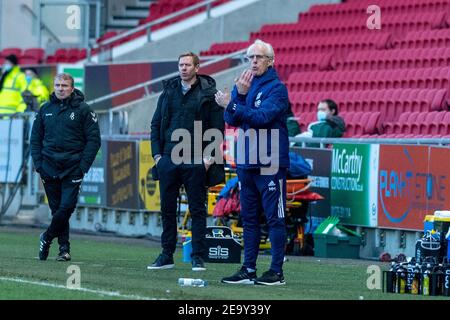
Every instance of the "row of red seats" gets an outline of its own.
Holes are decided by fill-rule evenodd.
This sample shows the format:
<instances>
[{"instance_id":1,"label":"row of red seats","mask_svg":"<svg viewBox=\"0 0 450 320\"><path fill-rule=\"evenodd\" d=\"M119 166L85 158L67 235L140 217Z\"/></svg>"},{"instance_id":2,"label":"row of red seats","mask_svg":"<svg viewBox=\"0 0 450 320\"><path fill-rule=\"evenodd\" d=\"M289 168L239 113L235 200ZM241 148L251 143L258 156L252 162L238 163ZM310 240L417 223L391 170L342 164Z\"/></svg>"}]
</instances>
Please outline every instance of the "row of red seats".
<instances>
[{"instance_id":1,"label":"row of red seats","mask_svg":"<svg viewBox=\"0 0 450 320\"><path fill-rule=\"evenodd\" d=\"M319 52L334 52L340 57L345 57L350 51L357 50L367 50L386 49L391 48L393 44L391 34L389 33L379 32L368 38L366 35L341 35L317 38L295 39L289 39L275 40L271 41L275 51L278 54L310 53Z\"/></svg>"},{"instance_id":2,"label":"row of red seats","mask_svg":"<svg viewBox=\"0 0 450 320\"><path fill-rule=\"evenodd\" d=\"M289 91L340 91L363 90L390 89L410 88L415 89L424 89L428 88L445 89L450 90L450 67L428 68L396 69L369 70L355 71L356 70L344 71L343 70L322 72L318 71L314 72L297 72L290 74L286 84Z\"/></svg>"},{"instance_id":3,"label":"row of red seats","mask_svg":"<svg viewBox=\"0 0 450 320\"><path fill-rule=\"evenodd\" d=\"M352 136L356 134L374 134L378 132L380 124L381 114L380 112L342 112L338 114L344 119L346 126L346 131L344 136L348 137ZM317 121L317 112L310 112L308 113L298 113L297 118L301 131L303 132L307 130L310 124Z\"/></svg>"},{"instance_id":4,"label":"row of red seats","mask_svg":"<svg viewBox=\"0 0 450 320\"><path fill-rule=\"evenodd\" d=\"M450 135L442 135L420 134L409 134L404 133L400 134L392 134L370 135L356 135L352 138L359 138L364 139L368 138L387 139L450 139Z\"/></svg>"},{"instance_id":5,"label":"row of red seats","mask_svg":"<svg viewBox=\"0 0 450 320\"><path fill-rule=\"evenodd\" d=\"M382 14L387 13L396 13L436 11L448 11L450 8L450 2L447 0L398 0L394 1L390 0L383 0L371 1L357 0L359 1L341 4L320 4L311 6L308 12L300 13L299 16L299 20L301 21L309 19L333 19L337 17L361 15L367 16L367 9L369 6L374 4L380 7Z\"/></svg>"},{"instance_id":6,"label":"row of red seats","mask_svg":"<svg viewBox=\"0 0 450 320\"><path fill-rule=\"evenodd\" d=\"M391 48L393 45L392 37L390 33L379 32L368 38L366 35L342 35L316 38L296 39L275 39L270 42L274 48L276 54L304 54L318 52L334 52L340 56L344 56L349 52L353 50L384 49ZM200 55L204 56L228 54L245 48L250 45L251 41L240 41L238 42L230 42L213 44L208 51L200 51Z\"/></svg>"},{"instance_id":7,"label":"row of red seats","mask_svg":"<svg viewBox=\"0 0 450 320\"><path fill-rule=\"evenodd\" d=\"M418 68L445 67L450 65L450 48L425 48L421 49L404 49L384 50L362 51L356 51L350 52L344 61L336 61L334 66L336 69L347 70L364 70L383 69L406 68Z\"/></svg>"},{"instance_id":8,"label":"row of red seats","mask_svg":"<svg viewBox=\"0 0 450 320\"><path fill-rule=\"evenodd\" d=\"M346 113L340 113L341 116L344 120L346 124L346 130L343 137L349 137L353 136L357 134L373 134L378 133L381 122L381 112L348 112Z\"/></svg>"},{"instance_id":9,"label":"row of red seats","mask_svg":"<svg viewBox=\"0 0 450 320\"><path fill-rule=\"evenodd\" d=\"M0 53L0 63L3 63L4 58L9 55L12 54L16 55L19 61L19 64L39 64L45 62L45 53L44 49L40 48L31 48L23 50L20 48L4 48Z\"/></svg>"},{"instance_id":10,"label":"row of red seats","mask_svg":"<svg viewBox=\"0 0 450 320\"><path fill-rule=\"evenodd\" d=\"M139 20L139 26L158 19L164 16L175 12L183 9L199 2L202 0L191 0L172 2L162 0L158 0L160 1L150 4L149 10L149 14L146 18ZM107 46L111 48L141 36L145 34L145 30L131 35L122 39L115 41ZM117 31L108 31L96 40L97 44L112 38L120 34L121 33ZM174 22L173 20L169 23L163 23L166 25ZM161 26L156 26L156 29L163 27ZM153 31L155 28L152 28Z\"/></svg>"},{"instance_id":11,"label":"row of red seats","mask_svg":"<svg viewBox=\"0 0 450 320\"><path fill-rule=\"evenodd\" d=\"M138 26L140 26L156 20L163 17L203 1L204 0L187 0L174 2L170 0L159 0L159 1L151 4L149 8L149 14L146 18L139 20ZM195 10L151 27L152 32L153 31L182 20L188 17L205 11L207 7L202 7ZM113 42L107 45L106 48L111 48L145 35L147 31L143 30L132 34L119 40ZM97 44L102 42L118 35L121 32L113 31L109 31L96 40ZM230 0L220 0L213 3L212 6L213 7L223 4ZM93 50L93 55L99 51L97 50Z\"/></svg>"},{"instance_id":12,"label":"row of red seats","mask_svg":"<svg viewBox=\"0 0 450 320\"><path fill-rule=\"evenodd\" d=\"M64 62L69 63L73 63L86 58L87 56L87 50L85 49L73 48L69 49L61 48L56 50L54 54L52 55L47 56L46 61L48 63L59 63Z\"/></svg>"},{"instance_id":13,"label":"row of red seats","mask_svg":"<svg viewBox=\"0 0 450 320\"><path fill-rule=\"evenodd\" d=\"M441 29L439 30L432 30L416 31L410 32L406 34L405 38L398 40L394 41L394 47L401 49L425 48L440 47L450 47L450 29Z\"/></svg>"},{"instance_id":14,"label":"row of red seats","mask_svg":"<svg viewBox=\"0 0 450 320\"><path fill-rule=\"evenodd\" d=\"M227 54L247 48L251 43L248 41L239 41L235 42L217 43L216 43L212 45L211 46L209 50L200 52L200 56L224 55Z\"/></svg>"},{"instance_id":15,"label":"row of red seats","mask_svg":"<svg viewBox=\"0 0 450 320\"><path fill-rule=\"evenodd\" d=\"M301 38L309 36L324 36L342 33L364 33L369 36L381 30L369 30L367 26L367 15L356 18L345 18L337 20L296 22L297 23L285 24L265 25L257 32L251 33L250 40L261 38L269 39L278 37L291 38ZM381 27L384 32L391 32L397 38L402 38L408 31L446 28L449 24L449 14L446 12L432 12L430 13L422 13L383 15Z\"/></svg>"},{"instance_id":16,"label":"row of red seats","mask_svg":"<svg viewBox=\"0 0 450 320\"><path fill-rule=\"evenodd\" d=\"M404 112L421 111L419 112L434 111L438 111L447 109L447 97L448 91L444 89L393 89L391 90L376 90L324 92L291 92L289 96L294 114L300 114L304 112L316 112L318 102L325 99L332 99L338 103L339 107L342 112L352 111L353 112L372 112L377 111L381 112L382 121L393 121L397 120L400 114Z\"/></svg>"},{"instance_id":17,"label":"row of red seats","mask_svg":"<svg viewBox=\"0 0 450 320\"><path fill-rule=\"evenodd\" d=\"M408 112L402 113L397 121L393 122L387 122L383 124L384 133L389 134L403 133L420 134L439 134L441 135L450 134L450 111L433 111L431 112Z\"/></svg>"},{"instance_id":18,"label":"row of red seats","mask_svg":"<svg viewBox=\"0 0 450 320\"><path fill-rule=\"evenodd\" d=\"M343 137L352 137L356 136L380 134L386 135L401 134L405 134L441 136L450 134L450 111L433 111L431 112L405 112L400 115L398 121L381 123L381 112L353 112L341 113L339 114L344 120L347 127ZM302 132L308 129L309 125L317 120L317 113L299 113L297 117Z\"/></svg>"},{"instance_id":19,"label":"row of red seats","mask_svg":"<svg viewBox=\"0 0 450 320\"><path fill-rule=\"evenodd\" d=\"M149 15L147 18L141 20L141 25L149 22L154 21L162 17L183 9L187 7L191 6L197 3L202 2L202 0L187 0L183 1L160 1L150 4ZM156 30L166 26L184 19L188 17L199 13L205 10L204 8L199 8L195 10L172 19L162 23L156 26L152 27L152 30Z\"/></svg>"},{"instance_id":20,"label":"row of red seats","mask_svg":"<svg viewBox=\"0 0 450 320\"><path fill-rule=\"evenodd\" d=\"M86 58L87 54L87 50L85 49L74 48L68 49L63 48L57 49L53 55L48 55L46 58L44 49L38 48L32 48L24 50L17 48L8 48L3 50L0 54L0 63L3 63L4 58L10 54L15 54L18 58L18 63L21 65L28 65L46 63L73 63Z\"/></svg>"},{"instance_id":21,"label":"row of red seats","mask_svg":"<svg viewBox=\"0 0 450 320\"><path fill-rule=\"evenodd\" d=\"M280 55L276 57L276 67L279 77L283 80L287 80L290 74L294 72L303 72L325 70L331 70L333 61L333 54L329 53L318 53L314 54L302 54Z\"/></svg>"},{"instance_id":22,"label":"row of red seats","mask_svg":"<svg viewBox=\"0 0 450 320\"><path fill-rule=\"evenodd\" d=\"M170 0L159 0L159 1L152 3L149 8L149 13L148 17L140 20L139 25L145 24L149 22L154 21L160 18L194 5L202 2L205 0L180 0L176 1ZM206 5L199 8L164 22L152 27L152 30L156 30L166 26L182 20L206 10ZM212 7L214 7L225 3L230 0L220 0L212 3Z\"/></svg>"},{"instance_id":23,"label":"row of red seats","mask_svg":"<svg viewBox=\"0 0 450 320\"><path fill-rule=\"evenodd\" d=\"M366 34L346 34L331 36L297 39L280 39L277 37L271 40L269 37L264 40L271 42L274 47L276 53L308 53L320 51L331 51L337 53L339 57L344 57L351 51L374 49L384 49L395 48L410 49L417 48L448 47L450 44L450 29L430 30L411 32L407 33L405 38L400 40L394 40L390 33L378 32L370 36ZM212 45L209 50L200 52L203 56L227 54L247 47L251 41L238 41L240 42L217 43Z\"/></svg>"}]
</instances>

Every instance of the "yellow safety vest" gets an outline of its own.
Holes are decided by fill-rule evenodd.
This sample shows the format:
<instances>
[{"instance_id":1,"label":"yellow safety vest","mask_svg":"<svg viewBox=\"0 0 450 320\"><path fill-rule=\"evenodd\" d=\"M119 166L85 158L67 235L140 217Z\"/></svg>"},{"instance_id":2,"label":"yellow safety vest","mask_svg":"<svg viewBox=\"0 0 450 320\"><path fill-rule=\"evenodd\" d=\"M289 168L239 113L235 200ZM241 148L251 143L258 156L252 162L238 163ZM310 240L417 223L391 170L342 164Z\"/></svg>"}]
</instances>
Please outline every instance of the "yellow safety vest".
<instances>
[{"instance_id":1,"label":"yellow safety vest","mask_svg":"<svg viewBox=\"0 0 450 320\"><path fill-rule=\"evenodd\" d=\"M0 92L0 114L13 114L17 112L24 112L26 108L26 105L23 100L21 93L26 89L27 85L25 74L21 72L19 66L14 66L6 77L4 82L3 87Z\"/></svg>"},{"instance_id":2,"label":"yellow safety vest","mask_svg":"<svg viewBox=\"0 0 450 320\"><path fill-rule=\"evenodd\" d=\"M49 92L47 88L42 82L41 80L37 78L33 78L29 84L28 85L26 89L30 91L33 95L37 97L37 100L40 106L45 102L49 100Z\"/></svg>"}]
</instances>

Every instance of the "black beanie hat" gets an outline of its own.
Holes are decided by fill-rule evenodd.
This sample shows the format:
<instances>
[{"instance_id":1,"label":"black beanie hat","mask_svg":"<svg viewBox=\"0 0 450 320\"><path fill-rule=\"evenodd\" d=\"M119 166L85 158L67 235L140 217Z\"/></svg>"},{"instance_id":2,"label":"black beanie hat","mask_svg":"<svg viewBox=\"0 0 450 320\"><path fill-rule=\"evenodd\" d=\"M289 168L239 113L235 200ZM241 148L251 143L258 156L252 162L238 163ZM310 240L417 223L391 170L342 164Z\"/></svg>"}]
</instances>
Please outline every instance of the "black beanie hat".
<instances>
[{"instance_id":1,"label":"black beanie hat","mask_svg":"<svg viewBox=\"0 0 450 320\"><path fill-rule=\"evenodd\" d=\"M16 55L12 54L9 55L4 58L9 61L14 65L17 65L18 64L18 60Z\"/></svg>"}]
</instances>

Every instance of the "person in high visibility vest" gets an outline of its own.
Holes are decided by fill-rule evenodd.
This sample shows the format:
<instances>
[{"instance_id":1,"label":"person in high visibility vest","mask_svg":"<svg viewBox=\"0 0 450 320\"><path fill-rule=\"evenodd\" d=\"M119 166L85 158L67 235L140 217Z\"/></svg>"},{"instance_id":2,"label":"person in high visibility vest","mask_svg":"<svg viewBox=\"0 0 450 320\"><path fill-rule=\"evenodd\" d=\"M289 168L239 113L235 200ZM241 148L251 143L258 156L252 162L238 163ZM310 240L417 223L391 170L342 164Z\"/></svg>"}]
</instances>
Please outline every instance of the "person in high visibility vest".
<instances>
[{"instance_id":1,"label":"person in high visibility vest","mask_svg":"<svg viewBox=\"0 0 450 320\"><path fill-rule=\"evenodd\" d=\"M37 111L41 105L45 102L49 100L49 91L42 81L38 76L38 71L34 68L26 68L25 73L27 84L26 90L30 92L33 100L37 105L36 107L31 107L32 110ZM25 103L27 101L24 96Z\"/></svg>"},{"instance_id":2,"label":"person in high visibility vest","mask_svg":"<svg viewBox=\"0 0 450 320\"><path fill-rule=\"evenodd\" d=\"M6 58L2 68L0 80L0 115L13 114L19 112L24 112L26 108L26 104L24 102L21 94L26 89L27 85L25 74L20 69L18 65L18 58L14 55L8 55Z\"/></svg>"}]
</instances>

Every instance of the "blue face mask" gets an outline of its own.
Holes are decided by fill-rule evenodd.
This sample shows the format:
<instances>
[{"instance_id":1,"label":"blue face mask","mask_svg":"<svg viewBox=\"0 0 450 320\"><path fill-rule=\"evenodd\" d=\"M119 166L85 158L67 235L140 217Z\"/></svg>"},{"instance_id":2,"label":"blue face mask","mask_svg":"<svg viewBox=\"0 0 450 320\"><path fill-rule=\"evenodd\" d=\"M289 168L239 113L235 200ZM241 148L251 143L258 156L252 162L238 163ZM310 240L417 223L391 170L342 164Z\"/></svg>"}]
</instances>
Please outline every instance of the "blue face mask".
<instances>
[{"instance_id":1,"label":"blue face mask","mask_svg":"<svg viewBox=\"0 0 450 320\"><path fill-rule=\"evenodd\" d=\"M317 113L317 117L318 121L325 121L327 116L327 113L323 111L318 111Z\"/></svg>"},{"instance_id":2,"label":"blue face mask","mask_svg":"<svg viewBox=\"0 0 450 320\"><path fill-rule=\"evenodd\" d=\"M28 84L30 84L33 78L32 76L26 75L26 80Z\"/></svg>"},{"instance_id":3,"label":"blue face mask","mask_svg":"<svg viewBox=\"0 0 450 320\"><path fill-rule=\"evenodd\" d=\"M3 69L4 72L10 71L12 69L12 65L8 64L4 64L2 69Z\"/></svg>"}]
</instances>

